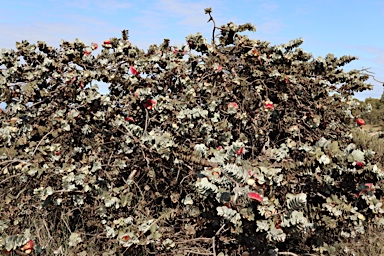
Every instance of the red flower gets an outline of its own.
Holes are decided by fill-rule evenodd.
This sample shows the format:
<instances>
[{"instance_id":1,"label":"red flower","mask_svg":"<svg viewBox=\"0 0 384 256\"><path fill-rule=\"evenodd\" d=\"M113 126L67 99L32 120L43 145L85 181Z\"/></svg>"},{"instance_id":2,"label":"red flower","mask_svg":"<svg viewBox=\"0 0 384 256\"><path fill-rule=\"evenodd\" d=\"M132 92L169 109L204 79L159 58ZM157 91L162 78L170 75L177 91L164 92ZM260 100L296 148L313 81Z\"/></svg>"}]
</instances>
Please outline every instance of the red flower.
<instances>
[{"instance_id":1,"label":"red flower","mask_svg":"<svg viewBox=\"0 0 384 256\"><path fill-rule=\"evenodd\" d=\"M277 222L276 226L274 227L277 229L281 229L281 221L280 218Z\"/></svg>"},{"instance_id":2,"label":"red flower","mask_svg":"<svg viewBox=\"0 0 384 256\"><path fill-rule=\"evenodd\" d=\"M235 102L230 102L228 105L228 109L233 108L235 108L237 110L239 108L237 103Z\"/></svg>"},{"instance_id":3,"label":"red flower","mask_svg":"<svg viewBox=\"0 0 384 256\"><path fill-rule=\"evenodd\" d=\"M285 83L288 84L290 83L289 78L289 77L287 74L285 77Z\"/></svg>"},{"instance_id":4,"label":"red flower","mask_svg":"<svg viewBox=\"0 0 384 256\"><path fill-rule=\"evenodd\" d=\"M364 125L365 123L365 121L363 119L359 118L356 120L356 123L360 126Z\"/></svg>"},{"instance_id":5,"label":"red flower","mask_svg":"<svg viewBox=\"0 0 384 256\"><path fill-rule=\"evenodd\" d=\"M30 240L21 248L23 251L33 250L34 246L34 242L31 240ZM31 251L29 251L30 254Z\"/></svg>"},{"instance_id":6,"label":"red flower","mask_svg":"<svg viewBox=\"0 0 384 256\"><path fill-rule=\"evenodd\" d=\"M371 191L372 187L373 187L373 183L365 183L361 191L359 191L361 192L357 194L357 197L361 195L365 195L366 194L370 191Z\"/></svg>"},{"instance_id":7,"label":"red flower","mask_svg":"<svg viewBox=\"0 0 384 256\"><path fill-rule=\"evenodd\" d=\"M98 44L96 43L92 43L91 46L92 50L96 50L98 48Z\"/></svg>"},{"instance_id":8,"label":"red flower","mask_svg":"<svg viewBox=\"0 0 384 256\"><path fill-rule=\"evenodd\" d=\"M222 150L223 148L221 145L217 147L218 150Z\"/></svg>"},{"instance_id":9,"label":"red flower","mask_svg":"<svg viewBox=\"0 0 384 256\"><path fill-rule=\"evenodd\" d=\"M221 65L217 67L216 72L218 72L222 70L223 68Z\"/></svg>"},{"instance_id":10,"label":"red flower","mask_svg":"<svg viewBox=\"0 0 384 256\"><path fill-rule=\"evenodd\" d=\"M364 164L363 162L356 162L356 166L359 166L357 167L361 168L365 165Z\"/></svg>"},{"instance_id":11,"label":"red flower","mask_svg":"<svg viewBox=\"0 0 384 256\"><path fill-rule=\"evenodd\" d=\"M105 39L104 44L109 45L111 44L110 40L106 40Z\"/></svg>"},{"instance_id":12,"label":"red flower","mask_svg":"<svg viewBox=\"0 0 384 256\"><path fill-rule=\"evenodd\" d=\"M55 154L56 156L60 155L60 151L56 151Z\"/></svg>"},{"instance_id":13,"label":"red flower","mask_svg":"<svg viewBox=\"0 0 384 256\"><path fill-rule=\"evenodd\" d=\"M153 106L157 104L155 103L157 103L155 99L151 99L149 100L148 100L145 102L144 107L148 109L153 109Z\"/></svg>"},{"instance_id":14,"label":"red flower","mask_svg":"<svg viewBox=\"0 0 384 256\"><path fill-rule=\"evenodd\" d=\"M274 109L274 104L272 103L266 103L265 105L265 109Z\"/></svg>"},{"instance_id":15,"label":"red flower","mask_svg":"<svg viewBox=\"0 0 384 256\"><path fill-rule=\"evenodd\" d=\"M130 236L126 235L122 237L122 240L126 242L127 242L132 238Z\"/></svg>"},{"instance_id":16,"label":"red flower","mask_svg":"<svg viewBox=\"0 0 384 256\"><path fill-rule=\"evenodd\" d=\"M72 84L76 79L76 77L72 77L72 79L71 80L66 82L66 84Z\"/></svg>"},{"instance_id":17,"label":"red flower","mask_svg":"<svg viewBox=\"0 0 384 256\"><path fill-rule=\"evenodd\" d=\"M251 200L255 200L259 202L262 202L263 198L261 195L255 192L249 192L248 194L248 198L253 199Z\"/></svg>"},{"instance_id":18,"label":"red flower","mask_svg":"<svg viewBox=\"0 0 384 256\"><path fill-rule=\"evenodd\" d=\"M241 155L243 152L243 148L242 147L240 148L237 150L236 149L236 154L239 155Z\"/></svg>"},{"instance_id":19,"label":"red flower","mask_svg":"<svg viewBox=\"0 0 384 256\"><path fill-rule=\"evenodd\" d=\"M134 122L134 119L130 117L126 117L125 120L127 121Z\"/></svg>"},{"instance_id":20,"label":"red flower","mask_svg":"<svg viewBox=\"0 0 384 256\"><path fill-rule=\"evenodd\" d=\"M131 73L136 76L137 75L140 73L132 66L134 65L131 65L129 70L130 70Z\"/></svg>"},{"instance_id":21,"label":"red flower","mask_svg":"<svg viewBox=\"0 0 384 256\"><path fill-rule=\"evenodd\" d=\"M373 183L365 183L365 186L368 188L365 190L370 191L373 185Z\"/></svg>"}]
</instances>

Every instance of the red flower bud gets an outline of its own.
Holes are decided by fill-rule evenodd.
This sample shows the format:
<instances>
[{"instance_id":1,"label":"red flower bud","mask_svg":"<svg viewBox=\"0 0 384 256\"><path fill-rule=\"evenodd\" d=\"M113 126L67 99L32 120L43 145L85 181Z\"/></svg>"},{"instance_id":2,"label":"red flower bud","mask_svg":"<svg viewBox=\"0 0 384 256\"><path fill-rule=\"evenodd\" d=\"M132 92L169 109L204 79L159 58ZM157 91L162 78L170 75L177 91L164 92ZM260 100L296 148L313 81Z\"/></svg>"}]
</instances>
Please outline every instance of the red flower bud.
<instances>
[{"instance_id":1,"label":"red flower bud","mask_svg":"<svg viewBox=\"0 0 384 256\"><path fill-rule=\"evenodd\" d=\"M91 46L92 50L96 50L98 48L98 44L96 43L92 43Z\"/></svg>"},{"instance_id":2,"label":"red flower bud","mask_svg":"<svg viewBox=\"0 0 384 256\"><path fill-rule=\"evenodd\" d=\"M243 152L243 148L242 147L240 148L237 150L236 149L236 154L239 155L241 155Z\"/></svg>"},{"instance_id":3,"label":"red flower bud","mask_svg":"<svg viewBox=\"0 0 384 256\"><path fill-rule=\"evenodd\" d=\"M356 166L358 166L360 168L364 167L364 163L362 162L356 162Z\"/></svg>"},{"instance_id":4,"label":"red flower bud","mask_svg":"<svg viewBox=\"0 0 384 256\"><path fill-rule=\"evenodd\" d=\"M228 105L228 109L233 108L238 109L239 108L237 103L235 102L230 102Z\"/></svg>"},{"instance_id":5,"label":"red flower bud","mask_svg":"<svg viewBox=\"0 0 384 256\"><path fill-rule=\"evenodd\" d=\"M34 246L34 242L31 240L30 240L20 249L24 250L22 251L33 250Z\"/></svg>"},{"instance_id":6,"label":"red flower bud","mask_svg":"<svg viewBox=\"0 0 384 256\"><path fill-rule=\"evenodd\" d=\"M288 84L290 83L289 78L289 77L287 74L285 77L285 83Z\"/></svg>"},{"instance_id":7,"label":"red flower bud","mask_svg":"<svg viewBox=\"0 0 384 256\"><path fill-rule=\"evenodd\" d=\"M132 238L130 236L126 235L122 237L122 240L126 242L127 242Z\"/></svg>"},{"instance_id":8,"label":"red flower bud","mask_svg":"<svg viewBox=\"0 0 384 256\"><path fill-rule=\"evenodd\" d=\"M104 44L109 45L111 44L110 40L106 40L105 39Z\"/></svg>"},{"instance_id":9,"label":"red flower bud","mask_svg":"<svg viewBox=\"0 0 384 256\"><path fill-rule=\"evenodd\" d=\"M373 186L373 183L365 183L365 186L368 188L365 190L370 191Z\"/></svg>"},{"instance_id":10,"label":"red flower bud","mask_svg":"<svg viewBox=\"0 0 384 256\"><path fill-rule=\"evenodd\" d=\"M140 73L132 66L134 65L131 65L129 70L130 70L131 73L136 76L137 75Z\"/></svg>"},{"instance_id":11,"label":"red flower bud","mask_svg":"<svg viewBox=\"0 0 384 256\"><path fill-rule=\"evenodd\" d=\"M365 123L365 121L363 119L359 118L356 120L356 123L360 126L364 125Z\"/></svg>"},{"instance_id":12,"label":"red flower bud","mask_svg":"<svg viewBox=\"0 0 384 256\"><path fill-rule=\"evenodd\" d=\"M144 107L151 110L152 108L153 110L153 106L157 104L155 103L157 103L155 99L149 99L151 100L147 100L144 104Z\"/></svg>"},{"instance_id":13,"label":"red flower bud","mask_svg":"<svg viewBox=\"0 0 384 256\"><path fill-rule=\"evenodd\" d=\"M55 154L56 156L60 155L60 151L56 151Z\"/></svg>"},{"instance_id":14,"label":"red flower bud","mask_svg":"<svg viewBox=\"0 0 384 256\"><path fill-rule=\"evenodd\" d=\"M134 122L134 119L130 117L126 117L125 120L130 122Z\"/></svg>"},{"instance_id":15,"label":"red flower bud","mask_svg":"<svg viewBox=\"0 0 384 256\"><path fill-rule=\"evenodd\" d=\"M84 50L84 55L89 56L90 54L90 52L86 50Z\"/></svg>"}]
</instances>

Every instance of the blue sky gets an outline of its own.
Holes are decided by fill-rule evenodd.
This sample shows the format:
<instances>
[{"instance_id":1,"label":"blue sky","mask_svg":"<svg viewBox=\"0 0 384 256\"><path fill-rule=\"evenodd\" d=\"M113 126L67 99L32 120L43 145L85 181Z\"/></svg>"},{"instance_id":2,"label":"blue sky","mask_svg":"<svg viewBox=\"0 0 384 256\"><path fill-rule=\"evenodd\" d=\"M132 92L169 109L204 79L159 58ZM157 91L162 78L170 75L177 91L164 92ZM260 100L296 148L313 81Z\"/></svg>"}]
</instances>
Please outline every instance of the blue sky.
<instances>
[{"instance_id":1,"label":"blue sky","mask_svg":"<svg viewBox=\"0 0 384 256\"><path fill-rule=\"evenodd\" d=\"M87 44L94 42L101 44L105 39L121 36L121 30L128 29L131 42L141 48L146 49L151 44L160 44L164 38L170 38L172 45L182 45L187 35L200 32L210 40L212 29L212 23L207 23L208 16L204 14L204 8L212 7L217 26L231 21L238 24L250 22L256 26L257 32L248 35L252 38L269 41L273 44L281 44L300 37L304 39L303 49L317 57L332 53L339 57L343 55L356 55L360 59L348 65L347 69L355 69L370 68L378 81L384 81L384 1L378 0L243 0L230 1L198 0L193 1L179 0L136 1L120 0L46 0L1 0L0 17L0 48L15 48L15 42L25 39L32 43L42 40L55 47L59 46L61 39L71 41L78 38ZM383 91L382 83L370 80L375 90L358 93L355 97L362 99L367 97L380 98Z\"/></svg>"}]
</instances>

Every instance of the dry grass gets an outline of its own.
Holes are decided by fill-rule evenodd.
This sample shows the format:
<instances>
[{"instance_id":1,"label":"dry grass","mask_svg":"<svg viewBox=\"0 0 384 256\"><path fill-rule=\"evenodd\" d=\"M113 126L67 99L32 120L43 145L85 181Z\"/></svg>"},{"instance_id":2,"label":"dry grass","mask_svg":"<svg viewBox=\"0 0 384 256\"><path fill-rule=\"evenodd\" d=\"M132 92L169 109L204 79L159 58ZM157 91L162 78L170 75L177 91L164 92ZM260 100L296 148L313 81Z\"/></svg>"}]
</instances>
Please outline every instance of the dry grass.
<instances>
[{"instance_id":1,"label":"dry grass","mask_svg":"<svg viewBox=\"0 0 384 256\"><path fill-rule=\"evenodd\" d=\"M369 227L365 234L359 236L346 242L332 244L335 250L333 255L337 255L348 256L352 255L357 256L384 256L384 228L377 230L374 226L369 226Z\"/></svg>"},{"instance_id":2,"label":"dry grass","mask_svg":"<svg viewBox=\"0 0 384 256\"><path fill-rule=\"evenodd\" d=\"M352 131L354 143L359 147L363 149L369 149L375 152L376 153L374 159L378 164L379 167L383 168L384 166L384 140L383 136L378 133L378 132L382 130L382 127L376 127L373 130L371 126L369 130L368 127L363 127L363 129L356 129Z\"/></svg>"},{"instance_id":3,"label":"dry grass","mask_svg":"<svg viewBox=\"0 0 384 256\"><path fill-rule=\"evenodd\" d=\"M363 125L362 128L363 130L375 132L378 131L383 131L383 127L379 125L375 125L365 124L367 125Z\"/></svg>"}]
</instances>

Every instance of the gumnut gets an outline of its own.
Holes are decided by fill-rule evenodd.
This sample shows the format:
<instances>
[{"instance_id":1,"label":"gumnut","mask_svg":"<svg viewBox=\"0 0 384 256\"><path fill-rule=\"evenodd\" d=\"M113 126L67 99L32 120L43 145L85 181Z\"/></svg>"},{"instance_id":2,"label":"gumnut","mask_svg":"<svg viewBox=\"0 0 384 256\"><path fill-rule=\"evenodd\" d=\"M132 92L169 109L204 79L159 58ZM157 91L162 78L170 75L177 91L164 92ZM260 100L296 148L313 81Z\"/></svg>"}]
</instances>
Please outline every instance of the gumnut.
<instances>
[{"instance_id":1,"label":"gumnut","mask_svg":"<svg viewBox=\"0 0 384 256\"><path fill-rule=\"evenodd\" d=\"M261 202L262 202L263 198L261 195L255 192L249 192L248 194L248 198L249 198L256 201Z\"/></svg>"},{"instance_id":2,"label":"gumnut","mask_svg":"<svg viewBox=\"0 0 384 256\"><path fill-rule=\"evenodd\" d=\"M365 121L363 119L359 118L357 119L356 120L357 125L361 126L365 124Z\"/></svg>"}]
</instances>

